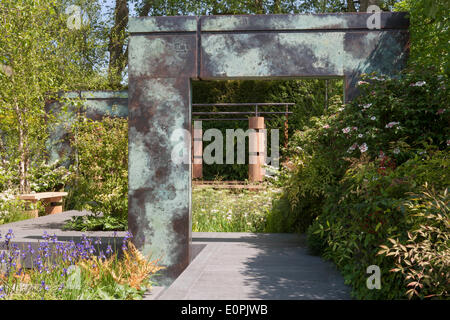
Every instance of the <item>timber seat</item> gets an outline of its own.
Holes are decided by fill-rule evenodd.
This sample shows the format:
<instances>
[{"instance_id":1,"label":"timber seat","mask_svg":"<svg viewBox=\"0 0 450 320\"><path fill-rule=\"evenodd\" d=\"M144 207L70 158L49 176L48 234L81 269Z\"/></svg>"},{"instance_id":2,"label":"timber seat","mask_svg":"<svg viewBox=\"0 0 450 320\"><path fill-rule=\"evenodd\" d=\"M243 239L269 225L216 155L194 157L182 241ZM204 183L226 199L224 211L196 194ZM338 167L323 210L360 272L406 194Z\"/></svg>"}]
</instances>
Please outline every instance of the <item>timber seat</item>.
<instances>
[{"instance_id":1,"label":"timber seat","mask_svg":"<svg viewBox=\"0 0 450 320\"><path fill-rule=\"evenodd\" d=\"M45 207L45 212L48 216L48 214L55 214L63 212L63 206L62 204L63 198L69 194L66 192L40 192L36 193L25 194L19 195L19 199L29 201L35 203L38 201L42 201ZM30 211L32 217L38 217L38 210L35 209Z\"/></svg>"}]
</instances>

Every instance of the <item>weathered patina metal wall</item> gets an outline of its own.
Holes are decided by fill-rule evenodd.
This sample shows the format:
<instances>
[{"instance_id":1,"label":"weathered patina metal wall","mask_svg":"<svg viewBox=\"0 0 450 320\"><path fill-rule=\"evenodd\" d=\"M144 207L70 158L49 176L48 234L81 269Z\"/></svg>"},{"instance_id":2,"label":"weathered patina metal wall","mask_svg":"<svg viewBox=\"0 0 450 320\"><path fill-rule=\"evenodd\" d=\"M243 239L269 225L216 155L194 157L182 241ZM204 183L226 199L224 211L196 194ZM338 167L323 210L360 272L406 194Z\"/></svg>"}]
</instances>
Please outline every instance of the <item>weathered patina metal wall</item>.
<instances>
[{"instance_id":1,"label":"weathered patina metal wall","mask_svg":"<svg viewBox=\"0 0 450 320\"><path fill-rule=\"evenodd\" d=\"M200 18L201 38L199 79L260 78L320 77L339 76L346 77L345 99L349 100L356 95L356 83L361 73L369 73L375 71L388 75L393 75L404 68L408 51L408 21L403 13L384 13L380 15L381 29L368 30L367 23L370 14L353 13L349 14L285 15L233 16L209 16Z\"/></svg>"},{"instance_id":2,"label":"weathered patina metal wall","mask_svg":"<svg viewBox=\"0 0 450 320\"><path fill-rule=\"evenodd\" d=\"M67 161L72 153L70 145L70 135L71 127L76 118L77 112L84 112L88 118L95 120L99 120L105 116L118 117L124 118L128 116L128 91L74 91L72 92L65 92L60 95L62 100L75 101L75 104L55 101L48 101L46 108L47 112L54 115L57 119L56 124L50 127L49 139L46 144L49 156L49 161L52 162L63 159Z\"/></svg>"},{"instance_id":3,"label":"weathered patina metal wall","mask_svg":"<svg viewBox=\"0 0 450 320\"><path fill-rule=\"evenodd\" d=\"M171 136L178 129L190 130L191 114L190 110L191 96L190 81L197 75L197 17L155 18L132 20L129 27L131 32L129 47L129 222L129 228L133 235L133 242L146 254L152 254L156 258L161 258L161 263L167 267L164 279L160 280L162 284L167 284L180 273L189 263L191 232L190 220L191 184L190 164L177 164L172 161L172 151L179 142ZM185 146L185 151L190 156L190 141Z\"/></svg>"},{"instance_id":4,"label":"weathered patina metal wall","mask_svg":"<svg viewBox=\"0 0 450 320\"><path fill-rule=\"evenodd\" d=\"M170 138L178 128L190 131L191 115L191 89L190 84L191 80L262 79L315 77L345 77L346 84L345 95L346 100L352 99L357 93L356 84L361 73L376 71L391 77L405 66L408 50L408 23L404 13L381 13L381 29L371 30L367 29L367 21L371 14L360 13L356 14L222 16L182 17L150 17L130 19L129 70L129 223L136 245L145 253L161 258L161 263L167 267L163 283L170 283L189 264L191 232L191 166L187 164L176 164L170 157L179 140ZM191 138L184 139L184 149L190 160Z\"/></svg>"}]
</instances>

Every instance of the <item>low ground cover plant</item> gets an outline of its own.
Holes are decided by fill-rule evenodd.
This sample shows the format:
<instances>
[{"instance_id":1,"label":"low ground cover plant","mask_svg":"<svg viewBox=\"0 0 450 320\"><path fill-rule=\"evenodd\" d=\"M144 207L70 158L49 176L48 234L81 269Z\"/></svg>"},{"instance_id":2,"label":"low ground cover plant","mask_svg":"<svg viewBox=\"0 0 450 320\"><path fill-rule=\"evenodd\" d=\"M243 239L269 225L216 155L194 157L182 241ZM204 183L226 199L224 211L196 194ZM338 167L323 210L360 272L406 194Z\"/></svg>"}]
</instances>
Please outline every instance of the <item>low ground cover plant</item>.
<instances>
[{"instance_id":1,"label":"low ground cover plant","mask_svg":"<svg viewBox=\"0 0 450 320\"><path fill-rule=\"evenodd\" d=\"M26 202L22 200L18 200L15 195L8 191L4 191L3 193L0 193L0 224L4 224L29 219L30 215L26 210L31 208Z\"/></svg>"},{"instance_id":2,"label":"low ground cover plant","mask_svg":"<svg viewBox=\"0 0 450 320\"><path fill-rule=\"evenodd\" d=\"M51 236L45 233L37 249L28 244L27 250L20 250L18 246L11 242L14 236L13 231L9 230L3 237L2 250L0 257L0 299L12 300L16 299L25 300L40 299L51 300L140 299L152 283L151 277L161 269L157 260L151 261L140 253L129 240L132 235L128 233L121 243L122 256L118 256L118 248L113 248L109 244L104 253L100 250L101 240L83 236L81 243L58 241L57 236ZM21 263L30 258L32 266L27 268Z\"/></svg>"},{"instance_id":3,"label":"low ground cover plant","mask_svg":"<svg viewBox=\"0 0 450 320\"><path fill-rule=\"evenodd\" d=\"M114 217L109 215L97 214L87 214L89 215L84 215L72 217L70 220L66 221L63 227L64 230L87 231L124 231L128 230L128 225L127 220L119 218Z\"/></svg>"},{"instance_id":4,"label":"low ground cover plant","mask_svg":"<svg viewBox=\"0 0 450 320\"><path fill-rule=\"evenodd\" d=\"M267 188L266 190L257 192L244 190L238 192L234 192L229 190L215 190L211 188L193 190L192 209L193 214L192 221L192 230L195 232L264 232L266 223L266 217L272 206L272 199L277 197L279 189L273 188Z\"/></svg>"}]
</instances>

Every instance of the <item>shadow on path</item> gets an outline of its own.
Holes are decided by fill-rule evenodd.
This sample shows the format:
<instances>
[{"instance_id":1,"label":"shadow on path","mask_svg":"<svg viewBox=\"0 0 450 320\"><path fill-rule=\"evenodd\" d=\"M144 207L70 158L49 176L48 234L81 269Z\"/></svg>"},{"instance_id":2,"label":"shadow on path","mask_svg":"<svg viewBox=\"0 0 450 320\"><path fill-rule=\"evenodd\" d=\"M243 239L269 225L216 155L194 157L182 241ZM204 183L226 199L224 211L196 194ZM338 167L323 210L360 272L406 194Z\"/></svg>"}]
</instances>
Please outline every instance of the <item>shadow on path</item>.
<instances>
[{"instance_id":1,"label":"shadow on path","mask_svg":"<svg viewBox=\"0 0 450 320\"><path fill-rule=\"evenodd\" d=\"M350 299L349 288L345 285L342 277L332 264L308 253L305 237L294 234L263 234L241 233L193 233L193 243L206 245L183 273L159 298L164 299L218 299L284 299L288 300L303 299Z\"/></svg>"}]
</instances>

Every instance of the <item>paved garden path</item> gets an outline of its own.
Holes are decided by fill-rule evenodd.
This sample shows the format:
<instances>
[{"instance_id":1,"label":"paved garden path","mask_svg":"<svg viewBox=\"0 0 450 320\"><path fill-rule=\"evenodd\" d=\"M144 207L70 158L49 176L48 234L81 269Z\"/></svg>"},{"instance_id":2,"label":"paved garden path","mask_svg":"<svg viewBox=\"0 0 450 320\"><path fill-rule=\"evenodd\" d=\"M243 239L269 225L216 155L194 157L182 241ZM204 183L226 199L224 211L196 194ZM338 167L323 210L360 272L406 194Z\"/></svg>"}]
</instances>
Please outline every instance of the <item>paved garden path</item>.
<instances>
[{"instance_id":1,"label":"paved garden path","mask_svg":"<svg viewBox=\"0 0 450 320\"><path fill-rule=\"evenodd\" d=\"M186 270L167 288L155 287L144 299L230 299L234 300L243 299L350 299L349 288L345 286L342 278L331 263L327 262L316 256L309 255L304 237L294 234L215 233L193 233L193 260ZM56 234L59 240L71 240L80 241L83 235L101 238L105 247L107 243L118 241L119 245L126 232L97 232L61 231L64 221L74 216L87 214L85 212L69 211L64 213L46 216L4 225L0 225L0 234L5 235L8 229L13 229L15 235L11 242L23 245L31 244L37 246L45 230L50 235Z\"/></svg>"},{"instance_id":2,"label":"paved garden path","mask_svg":"<svg viewBox=\"0 0 450 320\"><path fill-rule=\"evenodd\" d=\"M166 289L158 288L146 299L189 299L208 300L237 299L241 300L250 299L350 299L349 290L339 273L331 263L325 261L319 257L308 254L304 236L292 234L263 234L241 233L197 233L193 232L193 248L195 252L199 252L184 272Z\"/></svg>"}]
</instances>

